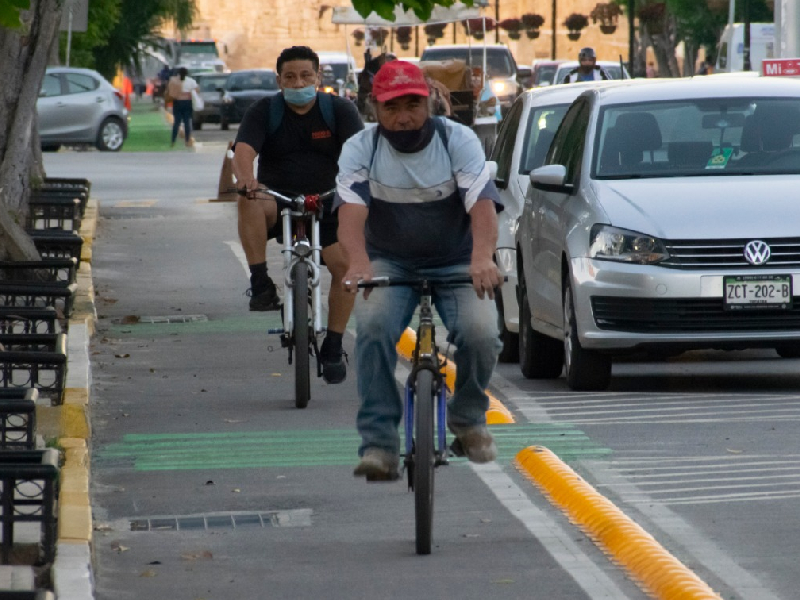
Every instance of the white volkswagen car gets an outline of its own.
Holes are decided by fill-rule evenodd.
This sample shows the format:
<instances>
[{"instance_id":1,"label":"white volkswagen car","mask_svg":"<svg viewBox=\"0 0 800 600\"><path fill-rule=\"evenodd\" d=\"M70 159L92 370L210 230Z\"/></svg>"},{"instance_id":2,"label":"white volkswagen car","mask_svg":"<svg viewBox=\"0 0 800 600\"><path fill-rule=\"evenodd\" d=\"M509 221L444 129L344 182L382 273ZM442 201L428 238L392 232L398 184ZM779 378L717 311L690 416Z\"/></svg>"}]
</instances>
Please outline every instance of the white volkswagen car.
<instances>
[{"instance_id":1,"label":"white volkswagen car","mask_svg":"<svg viewBox=\"0 0 800 600\"><path fill-rule=\"evenodd\" d=\"M800 82L765 79L706 78L601 85L584 91L567 111L542 166L531 173L532 190L524 205L516 237L520 273L522 373L532 378L558 378L563 366L570 389L601 390L609 386L613 356L639 350L672 353L698 348L735 349L773 347L781 357L800 357L800 299L795 300L800 281L800 205L795 194L800 180Z\"/></svg>"},{"instance_id":2,"label":"white volkswagen car","mask_svg":"<svg viewBox=\"0 0 800 600\"><path fill-rule=\"evenodd\" d=\"M501 287L501 294L496 297L503 348L500 355L501 362L515 362L518 358L518 295L515 238L517 222L530 186L529 174L532 170L542 165L556 130L571 103L583 92L602 82L591 82L565 86L533 89L524 93L518 98L501 124L489 163L490 169L495 172L495 181L505 208L498 216L498 241L495 259L503 274L509 281Z\"/></svg>"}]
</instances>

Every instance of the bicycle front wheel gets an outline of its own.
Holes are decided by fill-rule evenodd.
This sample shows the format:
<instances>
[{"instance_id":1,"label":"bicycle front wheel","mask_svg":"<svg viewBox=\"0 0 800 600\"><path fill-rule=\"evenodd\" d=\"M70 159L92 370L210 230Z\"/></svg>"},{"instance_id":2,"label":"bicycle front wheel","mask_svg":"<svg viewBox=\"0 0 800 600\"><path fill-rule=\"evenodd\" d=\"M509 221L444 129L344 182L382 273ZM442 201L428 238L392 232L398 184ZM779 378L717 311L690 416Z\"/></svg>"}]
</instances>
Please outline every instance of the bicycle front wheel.
<instances>
[{"instance_id":1,"label":"bicycle front wheel","mask_svg":"<svg viewBox=\"0 0 800 600\"><path fill-rule=\"evenodd\" d=\"M415 426L414 455L414 477L416 536L416 554L426 555L431 553L435 457L434 434L434 409L436 397L433 372L423 369L416 374L416 393L414 409Z\"/></svg>"},{"instance_id":2,"label":"bicycle front wheel","mask_svg":"<svg viewBox=\"0 0 800 600\"><path fill-rule=\"evenodd\" d=\"M309 345L310 341L309 334L308 265L304 262L299 262L294 266L293 281L293 296L294 330L293 334L294 348L295 378L295 403L297 408L306 408L310 399L310 364Z\"/></svg>"}]
</instances>

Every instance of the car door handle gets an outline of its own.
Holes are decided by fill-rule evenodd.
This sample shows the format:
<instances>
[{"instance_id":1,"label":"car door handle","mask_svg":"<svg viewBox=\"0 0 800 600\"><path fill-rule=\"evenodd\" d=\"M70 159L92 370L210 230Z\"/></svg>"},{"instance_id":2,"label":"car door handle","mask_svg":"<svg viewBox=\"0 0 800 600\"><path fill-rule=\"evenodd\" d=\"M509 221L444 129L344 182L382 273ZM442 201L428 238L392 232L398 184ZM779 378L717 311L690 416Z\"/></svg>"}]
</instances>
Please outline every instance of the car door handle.
<instances>
[{"instance_id":1,"label":"car door handle","mask_svg":"<svg viewBox=\"0 0 800 600\"><path fill-rule=\"evenodd\" d=\"M102 103L104 101L103 97L99 96L100 97L96 97L96 103Z\"/></svg>"}]
</instances>

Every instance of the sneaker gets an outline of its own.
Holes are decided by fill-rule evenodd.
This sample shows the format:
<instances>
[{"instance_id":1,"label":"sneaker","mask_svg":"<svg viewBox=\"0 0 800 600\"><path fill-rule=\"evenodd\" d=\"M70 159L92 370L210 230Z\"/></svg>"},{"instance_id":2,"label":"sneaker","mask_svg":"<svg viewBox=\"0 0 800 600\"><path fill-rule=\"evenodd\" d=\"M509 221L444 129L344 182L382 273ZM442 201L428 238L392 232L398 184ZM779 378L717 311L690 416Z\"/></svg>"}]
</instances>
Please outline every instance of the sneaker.
<instances>
[{"instance_id":1,"label":"sneaker","mask_svg":"<svg viewBox=\"0 0 800 600\"><path fill-rule=\"evenodd\" d=\"M269 278L266 289L258 294L253 294L252 288L245 293L250 296L249 307L249 311L268 311L279 310L281 307L281 302L274 282Z\"/></svg>"},{"instance_id":2,"label":"sneaker","mask_svg":"<svg viewBox=\"0 0 800 600\"><path fill-rule=\"evenodd\" d=\"M346 377L346 362L347 356L341 346L337 349L332 349L327 336L322 343L319 356L322 367L322 376L325 382L329 384L338 384L344 381Z\"/></svg>"},{"instance_id":3,"label":"sneaker","mask_svg":"<svg viewBox=\"0 0 800 600\"><path fill-rule=\"evenodd\" d=\"M399 477L398 470L399 459L397 455L379 447L367 447L353 473L357 477L365 477L369 481L393 481Z\"/></svg>"},{"instance_id":4,"label":"sneaker","mask_svg":"<svg viewBox=\"0 0 800 600\"><path fill-rule=\"evenodd\" d=\"M489 432L486 425L461 426L462 425L447 424L456 437L461 449L471 462L480 463L487 463L495 460L497 456L497 449L492 436Z\"/></svg>"}]
</instances>

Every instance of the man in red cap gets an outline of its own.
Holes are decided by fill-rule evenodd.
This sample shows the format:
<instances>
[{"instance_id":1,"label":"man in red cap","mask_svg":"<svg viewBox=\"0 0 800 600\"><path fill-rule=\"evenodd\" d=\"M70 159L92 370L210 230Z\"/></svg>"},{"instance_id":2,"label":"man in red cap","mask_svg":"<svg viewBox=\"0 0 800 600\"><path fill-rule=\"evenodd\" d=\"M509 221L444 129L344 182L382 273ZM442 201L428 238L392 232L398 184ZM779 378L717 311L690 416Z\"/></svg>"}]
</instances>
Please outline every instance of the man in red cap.
<instances>
[{"instance_id":1,"label":"man in red cap","mask_svg":"<svg viewBox=\"0 0 800 600\"><path fill-rule=\"evenodd\" d=\"M502 281L492 258L497 238L496 212L503 210L478 137L467 127L430 114L429 91L423 74L417 66L400 60L384 64L375 76L371 95L376 107L377 127L357 133L345 143L340 157L335 207L339 215L338 238L349 258L349 267L341 283L346 291L356 295L358 280L369 280L376 276L446 278L470 276L473 284L434 289L433 300L455 346L456 381L446 420L470 460L484 463L496 458L496 447L484 421L489 399L485 394L500 348L493 291ZM419 292L411 287L382 287L356 300L355 313L357 325L356 353L358 386L361 403L356 424L362 439L355 475L375 479L394 479L397 475L399 451L398 425L404 412L394 373L397 357L395 346L418 306Z\"/></svg>"}]
</instances>

